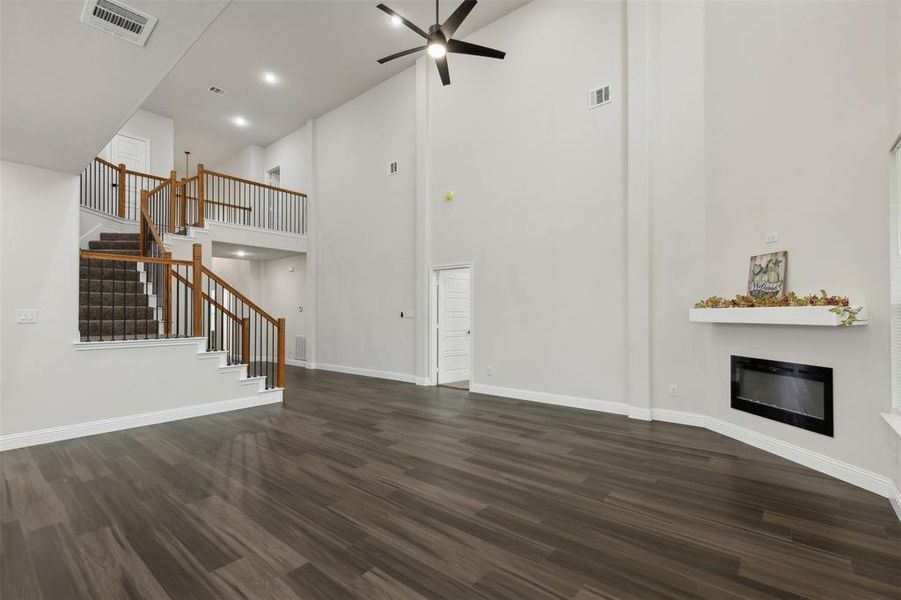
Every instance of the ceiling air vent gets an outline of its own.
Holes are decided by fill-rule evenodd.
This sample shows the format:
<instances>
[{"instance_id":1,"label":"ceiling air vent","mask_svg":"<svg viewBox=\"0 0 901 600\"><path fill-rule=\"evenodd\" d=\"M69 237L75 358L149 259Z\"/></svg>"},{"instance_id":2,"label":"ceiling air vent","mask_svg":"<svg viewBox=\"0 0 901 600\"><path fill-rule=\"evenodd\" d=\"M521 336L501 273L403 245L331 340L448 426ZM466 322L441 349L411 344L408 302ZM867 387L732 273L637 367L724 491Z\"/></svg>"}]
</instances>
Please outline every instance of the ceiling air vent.
<instances>
[{"instance_id":1,"label":"ceiling air vent","mask_svg":"<svg viewBox=\"0 0 901 600\"><path fill-rule=\"evenodd\" d=\"M589 90L589 109L593 109L608 103L611 101L610 86L608 83Z\"/></svg>"},{"instance_id":2,"label":"ceiling air vent","mask_svg":"<svg viewBox=\"0 0 901 600\"><path fill-rule=\"evenodd\" d=\"M214 95L218 96L222 96L226 94L227 92L226 90L217 86L213 85L212 84L209 88L209 92Z\"/></svg>"},{"instance_id":3,"label":"ceiling air vent","mask_svg":"<svg viewBox=\"0 0 901 600\"><path fill-rule=\"evenodd\" d=\"M108 0L88 0L82 14L81 21L86 24L136 45L143 47L157 22L156 18L119 2Z\"/></svg>"}]
</instances>

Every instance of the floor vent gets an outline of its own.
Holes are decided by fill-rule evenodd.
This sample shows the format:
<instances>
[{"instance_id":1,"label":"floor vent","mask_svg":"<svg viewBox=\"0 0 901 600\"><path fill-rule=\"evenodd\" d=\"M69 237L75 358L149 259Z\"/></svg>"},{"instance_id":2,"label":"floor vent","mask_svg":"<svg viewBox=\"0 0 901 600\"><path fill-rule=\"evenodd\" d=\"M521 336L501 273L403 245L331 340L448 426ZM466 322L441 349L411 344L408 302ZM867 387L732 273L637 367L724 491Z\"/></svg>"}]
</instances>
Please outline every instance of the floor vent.
<instances>
[{"instance_id":1,"label":"floor vent","mask_svg":"<svg viewBox=\"0 0 901 600\"><path fill-rule=\"evenodd\" d=\"M589 90L589 109L593 109L608 103L611 101L611 93L609 84L605 84Z\"/></svg>"},{"instance_id":2,"label":"floor vent","mask_svg":"<svg viewBox=\"0 0 901 600\"><path fill-rule=\"evenodd\" d=\"M110 0L88 0L81 17L83 23L136 45L144 46L157 22L157 18L121 3Z\"/></svg>"},{"instance_id":3,"label":"floor vent","mask_svg":"<svg viewBox=\"0 0 901 600\"><path fill-rule=\"evenodd\" d=\"M305 336L295 336L295 360L307 361L307 340Z\"/></svg>"}]
</instances>

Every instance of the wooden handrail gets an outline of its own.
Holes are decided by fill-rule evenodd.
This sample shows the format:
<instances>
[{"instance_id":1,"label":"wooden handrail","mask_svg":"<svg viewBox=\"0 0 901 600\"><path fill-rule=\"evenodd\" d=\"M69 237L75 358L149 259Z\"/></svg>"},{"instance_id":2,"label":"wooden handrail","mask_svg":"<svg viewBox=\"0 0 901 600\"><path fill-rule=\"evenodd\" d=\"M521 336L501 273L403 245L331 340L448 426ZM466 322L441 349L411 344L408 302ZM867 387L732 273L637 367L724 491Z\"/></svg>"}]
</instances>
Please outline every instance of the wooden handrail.
<instances>
[{"instance_id":1,"label":"wooden handrail","mask_svg":"<svg viewBox=\"0 0 901 600\"><path fill-rule=\"evenodd\" d=\"M186 266L192 266L192 261L175 259L162 257L153 257L111 254L83 249L80 249L80 258L89 259L139 263L164 264Z\"/></svg>"},{"instance_id":2,"label":"wooden handrail","mask_svg":"<svg viewBox=\"0 0 901 600\"><path fill-rule=\"evenodd\" d=\"M100 163L113 169L118 169L118 166L100 157L95 157L95 160Z\"/></svg>"},{"instance_id":3,"label":"wooden handrail","mask_svg":"<svg viewBox=\"0 0 901 600\"><path fill-rule=\"evenodd\" d=\"M148 228L154 240L162 251L164 251L165 247L155 225L150 216L145 203L144 203L142 198L142 204L141 208L142 220L146 220L148 224ZM141 192L143 197L145 192ZM143 246L141 250L143 254Z\"/></svg>"},{"instance_id":4,"label":"wooden handrail","mask_svg":"<svg viewBox=\"0 0 901 600\"><path fill-rule=\"evenodd\" d=\"M231 285L222 279L206 267L205 266L201 269L206 275L221 285L245 304L258 313L264 318L274 325L278 325L278 319L274 318Z\"/></svg>"},{"instance_id":5,"label":"wooden handrail","mask_svg":"<svg viewBox=\"0 0 901 600\"><path fill-rule=\"evenodd\" d=\"M167 177L163 177L147 173L125 169L126 173L143 177L153 179L160 181L166 181L169 179ZM118 170L120 165L116 165L100 157L95 157L95 160L100 163L113 169Z\"/></svg>"},{"instance_id":6,"label":"wooden handrail","mask_svg":"<svg viewBox=\"0 0 901 600\"><path fill-rule=\"evenodd\" d=\"M228 309L223 305L214 299L205 292L202 292L202 297L214 306L218 308L231 319L236 322L241 322L243 319ZM189 288L193 290L193 284L186 278L174 271L172 271L172 276L173 276Z\"/></svg>"},{"instance_id":7,"label":"wooden handrail","mask_svg":"<svg viewBox=\"0 0 901 600\"><path fill-rule=\"evenodd\" d=\"M221 202L210 200L205 200L205 204L217 205L236 209L251 212L254 210L252 208L234 204ZM196 201L200 198L192 196L186 196L187 199Z\"/></svg>"},{"instance_id":8,"label":"wooden handrail","mask_svg":"<svg viewBox=\"0 0 901 600\"><path fill-rule=\"evenodd\" d=\"M211 175L224 178L276 191L294 195L298 195L304 197L308 197L305 193L269 185L239 177L213 171L209 170L205 170L205 173Z\"/></svg>"}]
</instances>

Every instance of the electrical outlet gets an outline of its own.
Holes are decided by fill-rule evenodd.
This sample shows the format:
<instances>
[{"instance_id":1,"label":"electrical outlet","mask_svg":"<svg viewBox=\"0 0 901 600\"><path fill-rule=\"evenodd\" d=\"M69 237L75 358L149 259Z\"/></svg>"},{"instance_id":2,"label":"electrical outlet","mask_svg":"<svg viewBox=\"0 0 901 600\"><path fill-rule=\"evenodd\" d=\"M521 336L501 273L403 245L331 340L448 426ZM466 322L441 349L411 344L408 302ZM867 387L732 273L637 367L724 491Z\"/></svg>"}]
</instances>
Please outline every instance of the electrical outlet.
<instances>
[{"instance_id":1,"label":"electrical outlet","mask_svg":"<svg viewBox=\"0 0 901 600\"><path fill-rule=\"evenodd\" d=\"M37 313L36 309L17 309L17 324L33 324L37 323Z\"/></svg>"},{"instance_id":2,"label":"electrical outlet","mask_svg":"<svg viewBox=\"0 0 901 600\"><path fill-rule=\"evenodd\" d=\"M492 376L493 374L493 368L489 366L488 368L487 366L486 372L487 376Z\"/></svg>"},{"instance_id":3,"label":"electrical outlet","mask_svg":"<svg viewBox=\"0 0 901 600\"><path fill-rule=\"evenodd\" d=\"M679 393L679 388L678 384L670 384L669 389L669 396L674 397L678 397Z\"/></svg>"},{"instance_id":4,"label":"electrical outlet","mask_svg":"<svg viewBox=\"0 0 901 600\"><path fill-rule=\"evenodd\" d=\"M765 242L766 244L770 244L777 243L778 241L778 233L776 232L770 232L765 234Z\"/></svg>"},{"instance_id":5,"label":"electrical outlet","mask_svg":"<svg viewBox=\"0 0 901 600\"><path fill-rule=\"evenodd\" d=\"M386 174L389 176L396 175L399 171L398 161L391 161L387 163Z\"/></svg>"}]
</instances>

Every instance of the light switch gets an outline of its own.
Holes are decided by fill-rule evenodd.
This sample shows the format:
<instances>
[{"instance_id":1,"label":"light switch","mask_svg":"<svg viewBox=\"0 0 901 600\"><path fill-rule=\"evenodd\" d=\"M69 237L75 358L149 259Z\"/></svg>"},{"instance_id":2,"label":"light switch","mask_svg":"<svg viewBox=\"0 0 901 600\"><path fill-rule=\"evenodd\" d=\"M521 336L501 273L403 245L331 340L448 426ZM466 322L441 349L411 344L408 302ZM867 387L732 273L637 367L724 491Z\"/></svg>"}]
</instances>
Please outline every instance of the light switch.
<instances>
[{"instance_id":1,"label":"light switch","mask_svg":"<svg viewBox=\"0 0 901 600\"><path fill-rule=\"evenodd\" d=\"M33 324L37 323L37 313L36 309L17 309L17 324Z\"/></svg>"}]
</instances>

